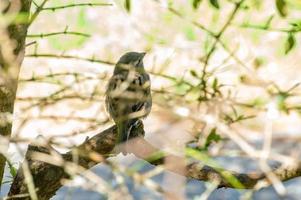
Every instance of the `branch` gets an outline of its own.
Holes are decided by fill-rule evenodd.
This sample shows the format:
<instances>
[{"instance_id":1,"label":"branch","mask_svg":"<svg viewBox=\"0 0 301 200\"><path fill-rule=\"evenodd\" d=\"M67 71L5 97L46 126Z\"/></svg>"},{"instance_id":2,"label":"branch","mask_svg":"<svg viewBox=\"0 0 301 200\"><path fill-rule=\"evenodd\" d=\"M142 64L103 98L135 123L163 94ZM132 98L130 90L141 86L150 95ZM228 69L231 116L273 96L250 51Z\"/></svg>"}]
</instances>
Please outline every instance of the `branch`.
<instances>
[{"instance_id":1,"label":"branch","mask_svg":"<svg viewBox=\"0 0 301 200\"><path fill-rule=\"evenodd\" d=\"M25 57L45 57L49 58L66 59L76 59L90 62L94 63L98 63L110 65L114 65L114 63L109 61L99 60L101 59L95 59L94 57L90 58L80 57L78 56L66 55L47 54L27 54L29 55L25 55Z\"/></svg>"},{"instance_id":2,"label":"branch","mask_svg":"<svg viewBox=\"0 0 301 200\"><path fill-rule=\"evenodd\" d=\"M78 4L70 4L61 6L53 7L47 7L42 9L44 10L48 10L55 11L61 9L76 7L89 6L93 7L94 6L111 6L114 4L108 3L80 3Z\"/></svg>"},{"instance_id":3,"label":"branch","mask_svg":"<svg viewBox=\"0 0 301 200\"><path fill-rule=\"evenodd\" d=\"M211 48L205 58L204 65L203 67L201 80L200 84L203 84L205 89L206 89L206 83L207 83L205 79L207 74L207 67L210 59L214 52L215 52L216 48L217 45L220 40L220 39L232 21L238 12L240 7L244 1L244 0L239 1L241 2L236 3L234 8L227 20L226 23L225 23L217 34L213 34L216 36L214 36L215 40ZM206 90L204 91L206 92ZM206 97L206 93L205 94Z\"/></svg>"},{"instance_id":4,"label":"branch","mask_svg":"<svg viewBox=\"0 0 301 200\"><path fill-rule=\"evenodd\" d=\"M60 35L73 35L86 37L90 37L90 35L85 33L70 31L64 31L60 32L56 32L48 33L32 34L28 34L27 37L30 38L43 38L51 36Z\"/></svg>"},{"instance_id":5,"label":"branch","mask_svg":"<svg viewBox=\"0 0 301 200\"><path fill-rule=\"evenodd\" d=\"M43 7L44 7L48 0L44 0L40 5L37 5L33 0L34 4L38 7L37 8L30 18L29 21L28 25L29 27L38 16L43 9Z\"/></svg>"},{"instance_id":6,"label":"branch","mask_svg":"<svg viewBox=\"0 0 301 200\"><path fill-rule=\"evenodd\" d=\"M225 51L227 51L229 55L233 58L246 69L249 71L248 67L246 67L244 63L240 61L230 49L226 46L222 40L221 41L222 36L229 26L238 12L241 6L245 0L240 0L239 2L235 3L235 6L229 16L225 23L220 30L216 33L210 30L201 24L193 20L189 20L178 11L173 8L169 6L168 9L170 12L182 19L186 20L193 25L200 29L204 31L211 37L214 39L214 42L206 55L204 59L204 63L202 72L202 76L200 77L200 81L197 87L201 87L202 86L204 94L204 99L208 100L207 95L208 94L207 87L207 78L206 76L208 75L207 71L207 67L212 56L216 49L217 44L219 44L223 47ZM157 3L158 1L153 0Z\"/></svg>"},{"instance_id":7,"label":"branch","mask_svg":"<svg viewBox=\"0 0 301 200\"><path fill-rule=\"evenodd\" d=\"M25 40L28 28L28 24L24 23L8 24L7 31L2 26L1 30L0 55L0 115L12 115L13 111L16 92L18 75L24 56ZM22 0L20 1L9 1L8 7L4 11L0 11L1 17L12 14L18 16L18 14L23 13L27 14L25 16L26 20L29 15L30 8L31 4L31 0ZM7 121L2 120L2 125L0 125L0 136L10 137L12 124L9 120ZM4 155L0 152L0 190L1 186L6 159ZM20 8L16 10L18 4L19 2ZM4 144L2 149L7 149Z\"/></svg>"},{"instance_id":8,"label":"branch","mask_svg":"<svg viewBox=\"0 0 301 200\"><path fill-rule=\"evenodd\" d=\"M263 80L258 77L256 77L256 73L250 68L234 54L234 52L221 40L220 36L218 37L217 38L218 34L216 34L212 31L207 28L203 25L196 21L189 19L183 15L178 11L171 7L166 8L172 13L181 19L204 31L205 32L211 37L217 41L229 55L232 58L240 65L245 69L248 74L250 74L255 75L251 78L254 78L261 83L262 83L266 86L267 85L266 81ZM240 4L240 6L242 2L239 2L235 5ZM155 0L154 0L153 1L157 3L159 2Z\"/></svg>"},{"instance_id":9,"label":"branch","mask_svg":"<svg viewBox=\"0 0 301 200\"><path fill-rule=\"evenodd\" d=\"M34 183L39 188L36 188L39 199L44 200L51 198L62 185L62 179L70 178L70 175L63 169L67 169L67 165L71 163L76 163L84 169L88 169L109 157L115 155L111 153L115 146L115 142L117 135L117 129L115 125L94 136L65 154L60 154L53 149L34 145L29 145L25 158L28 162ZM234 172L223 169L218 169L207 165L203 165L199 162L194 161L187 164L184 171L179 170L174 166L166 166L166 169L184 176L198 180L207 181L220 180L218 187L234 187L224 178L226 174L232 174L239 182L243 184L244 188L253 188L259 180L265 180L265 174L247 174ZM154 165L162 165L167 158L179 161L185 158L162 152L143 139L144 132L143 123L140 121L132 130L131 134L134 139L130 140L128 146L128 152L134 154L138 157L145 160ZM24 178L21 167L20 167L9 192L9 197L16 195L26 195L28 191ZM301 163L297 163L299 165L276 169L274 172L281 180L287 180L301 175ZM56 154L60 156L49 157ZM25 197L22 199L29 199L29 197ZM74 157L74 152L78 153ZM159 156L152 156L154 155L161 155Z\"/></svg>"},{"instance_id":10,"label":"branch","mask_svg":"<svg viewBox=\"0 0 301 200\"><path fill-rule=\"evenodd\" d=\"M286 33L284 34L291 33L296 33L301 32L301 29L299 28L278 28L268 27L265 25L249 24L241 24L243 25L231 24L237 26L241 28L250 29L254 29L264 31L271 32Z\"/></svg>"}]
</instances>

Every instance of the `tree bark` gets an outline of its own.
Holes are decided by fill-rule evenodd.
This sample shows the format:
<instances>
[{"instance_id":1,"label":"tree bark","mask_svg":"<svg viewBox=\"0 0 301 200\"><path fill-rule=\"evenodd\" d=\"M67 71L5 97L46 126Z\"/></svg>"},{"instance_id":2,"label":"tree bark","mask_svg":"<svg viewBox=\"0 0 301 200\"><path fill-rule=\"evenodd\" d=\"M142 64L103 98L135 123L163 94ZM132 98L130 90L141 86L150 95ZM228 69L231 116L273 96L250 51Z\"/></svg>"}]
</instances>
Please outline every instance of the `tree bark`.
<instances>
[{"instance_id":1,"label":"tree bark","mask_svg":"<svg viewBox=\"0 0 301 200\"><path fill-rule=\"evenodd\" d=\"M91 138L86 140L84 143L74 148L70 151L64 154L59 154L52 149L33 145L29 145L25 158L28 162L30 172L32 175L34 184L36 188L38 199L45 200L50 199L62 185L61 180L70 177L64 170L68 163L73 162L86 169L88 169L112 155L112 151L115 145L115 139L117 136L117 130L116 126L112 126ZM218 187L233 187L233 185L224 178L223 174L232 174L243 186L243 188L253 188L259 180L266 181L264 174L260 173L249 174L239 173L222 169L217 169L210 166L204 165L198 161L187 163L185 171L179 170L173 166L166 166L166 169L184 176L195 179L205 181L213 181L220 180ZM182 160L185 158L165 153L160 153L161 156L156 157L152 156L155 152L160 152L160 150L156 148L143 139L144 132L143 127L143 123L140 121L132 130L131 135L136 138L129 141L130 143L129 153L133 153L138 157L145 160L154 165L159 165L163 164L165 159L172 156L174 160ZM22 167L20 167L11 187L9 194L10 198L20 194L27 195L20 199L29 199L27 187ZM301 176L301 163L298 163L294 166L276 169L274 172L280 180L287 180L296 177ZM56 161L51 163L43 162L43 155L47 156L51 154L53 157L56 153L62 159L62 163ZM96 156L94 154L101 155L101 158ZM74 152L77 152L76 156L74 156ZM52 157L50 160L54 160Z\"/></svg>"},{"instance_id":2,"label":"tree bark","mask_svg":"<svg viewBox=\"0 0 301 200\"><path fill-rule=\"evenodd\" d=\"M6 2L6 7L1 11L3 15L14 15L18 16L20 14L25 15L23 23L16 24L15 22L12 22L5 27L0 27L0 86L0 137L10 137L11 133L13 112L15 96L16 96L17 84L20 67L24 57L25 40L27 33L28 25L26 22L28 19L32 0L14 0L10 1L6 0L1 3L5 4ZM0 139L0 189L1 185L6 161L5 155L7 150L8 144L3 144Z\"/></svg>"}]
</instances>

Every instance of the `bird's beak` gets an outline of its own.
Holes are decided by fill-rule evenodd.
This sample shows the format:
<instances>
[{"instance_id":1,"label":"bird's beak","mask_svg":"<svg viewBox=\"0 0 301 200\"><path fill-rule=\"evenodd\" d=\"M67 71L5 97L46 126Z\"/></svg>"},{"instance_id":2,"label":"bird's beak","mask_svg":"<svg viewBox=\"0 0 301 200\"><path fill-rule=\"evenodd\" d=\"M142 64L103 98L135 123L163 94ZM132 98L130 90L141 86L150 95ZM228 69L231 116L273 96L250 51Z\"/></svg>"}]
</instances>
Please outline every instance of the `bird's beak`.
<instances>
[{"instance_id":1,"label":"bird's beak","mask_svg":"<svg viewBox=\"0 0 301 200\"><path fill-rule=\"evenodd\" d=\"M140 52L141 58L142 60L146 54L146 52L142 52L141 54Z\"/></svg>"}]
</instances>

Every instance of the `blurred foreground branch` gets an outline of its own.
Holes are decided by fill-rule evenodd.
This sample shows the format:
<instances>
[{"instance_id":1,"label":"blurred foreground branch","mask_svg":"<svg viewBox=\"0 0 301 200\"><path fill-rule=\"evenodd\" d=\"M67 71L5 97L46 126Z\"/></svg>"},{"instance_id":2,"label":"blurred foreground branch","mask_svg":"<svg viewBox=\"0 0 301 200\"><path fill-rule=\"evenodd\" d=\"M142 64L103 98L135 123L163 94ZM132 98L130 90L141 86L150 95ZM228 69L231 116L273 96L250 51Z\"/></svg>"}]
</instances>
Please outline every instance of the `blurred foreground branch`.
<instances>
[{"instance_id":1,"label":"blurred foreground branch","mask_svg":"<svg viewBox=\"0 0 301 200\"><path fill-rule=\"evenodd\" d=\"M72 174L68 173L68 165L76 164L82 168L88 169L109 157L116 155L112 153L115 146L115 141L117 133L116 125L105 130L88 139L82 144L74 148L70 151L64 154L59 153L50 147L44 147L36 145L29 145L25 158L26 160L35 185L38 198L42 200L50 199L62 185L62 180L70 178ZM223 169L217 169L207 165L204 165L200 162L195 160L189 161L183 157L164 153L159 150L143 139L144 132L143 123L140 121L132 130L131 135L136 138L131 139L127 146L128 152L134 154L138 157L154 165L162 165L166 159L178 160L185 160L186 166L185 171L180 170L176 167L178 163L165 166L165 169L185 176L189 178L205 181L219 181L218 187L234 187L224 178L226 174L231 174L246 188L252 188L260 181L266 181L264 173L248 174L234 172ZM9 194L9 199L20 198L20 194L22 199L30 199L25 181L24 171L26 171L23 163L18 172L12 184ZM301 162L293 166L288 166L284 168L277 168L274 172L280 180L287 180L301 175Z\"/></svg>"}]
</instances>

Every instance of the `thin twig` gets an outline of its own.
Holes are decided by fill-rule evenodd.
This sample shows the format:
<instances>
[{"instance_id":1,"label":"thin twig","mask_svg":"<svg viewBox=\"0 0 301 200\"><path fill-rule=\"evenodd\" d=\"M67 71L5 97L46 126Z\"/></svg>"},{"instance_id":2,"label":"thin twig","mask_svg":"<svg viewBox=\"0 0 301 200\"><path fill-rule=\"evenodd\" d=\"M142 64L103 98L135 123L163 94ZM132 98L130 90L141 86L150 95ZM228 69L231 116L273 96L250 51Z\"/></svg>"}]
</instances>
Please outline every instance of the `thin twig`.
<instances>
[{"instance_id":1,"label":"thin twig","mask_svg":"<svg viewBox=\"0 0 301 200\"><path fill-rule=\"evenodd\" d=\"M215 50L216 46L219 41L219 40L230 24L234 18L238 11L240 7L240 6L244 1L245 0L241 0L240 2L235 5L235 7L231 13L228 19L221 29L215 36L214 38L216 39L207 55L205 59L203 70L203 79L206 74L206 68L210 59L212 55Z\"/></svg>"},{"instance_id":2,"label":"thin twig","mask_svg":"<svg viewBox=\"0 0 301 200\"><path fill-rule=\"evenodd\" d=\"M93 7L94 6L113 6L113 4L111 3L80 3L78 4L70 4L61 6L51 7L47 7L42 9L45 10L49 10L53 11L61 9L76 7L89 6Z\"/></svg>"},{"instance_id":3,"label":"thin twig","mask_svg":"<svg viewBox=\"0 0 301 200\"><path fill-rule=\"evenodd\" d=\"M66 59L76 59L90 62L95 63L100 63L110 65L114 65L115 63L108 61L101 60L99 59L95 59L94 57L90 58L81 57L79 56L65 55L49 54L27 54L29 55L25 55L25 57L45 57L49 58Z\"/></svg>"},{"instance_id":4,"label":"thin twig","mask_svg":"<svg viewBox=\"0 0 301 200\"><path fill-rule=\"evenodd\" d=\"M33 41L27 44L25 44L25 47L27 47L37 43L36 41Z\"/></svg>"},{"instance_id":5,"label":"thin twig","mask_svg":"<svg viewBox=\"0 0 301 200\"><path fill-rule=\"evenodd\" d=\"M45 0L38 6L37 6L36 2L35 4L37 7L37 9L36 10L30 18L29 21L28 26L30 26L40 13L43 9L43 8L47 2L49 0Z\"/></svg>"},{"instance_id":6,"label":"thin twig","mask_svg":"<svg viewBox=\"0 0 301 200\"><path fill-rule=\"evenodd\" d=\"M270 32L287 33L296 33L301 32L301 29L287 28L277 28L267 27L263 25L249 24L244 24L240 25L234 24L230 24L233 25L237 26L241 28L254 29L264 31Z\"/></svg>"},{"instance_id":7,"label":"thin twig","mask_svg":"<svg viewBox=\"0 0 301 200\"><path fill-rule=\"evenodd\" d=\"M28 34L27 37L32 38L38 38L36 37L42 38L51 36L60 35L73 35L86 37L90 37L92 35L88 34L79 32L69 31L63 31L61 32L56 32L48 33L32 34Z\"/></svg>"}]
</instances>

